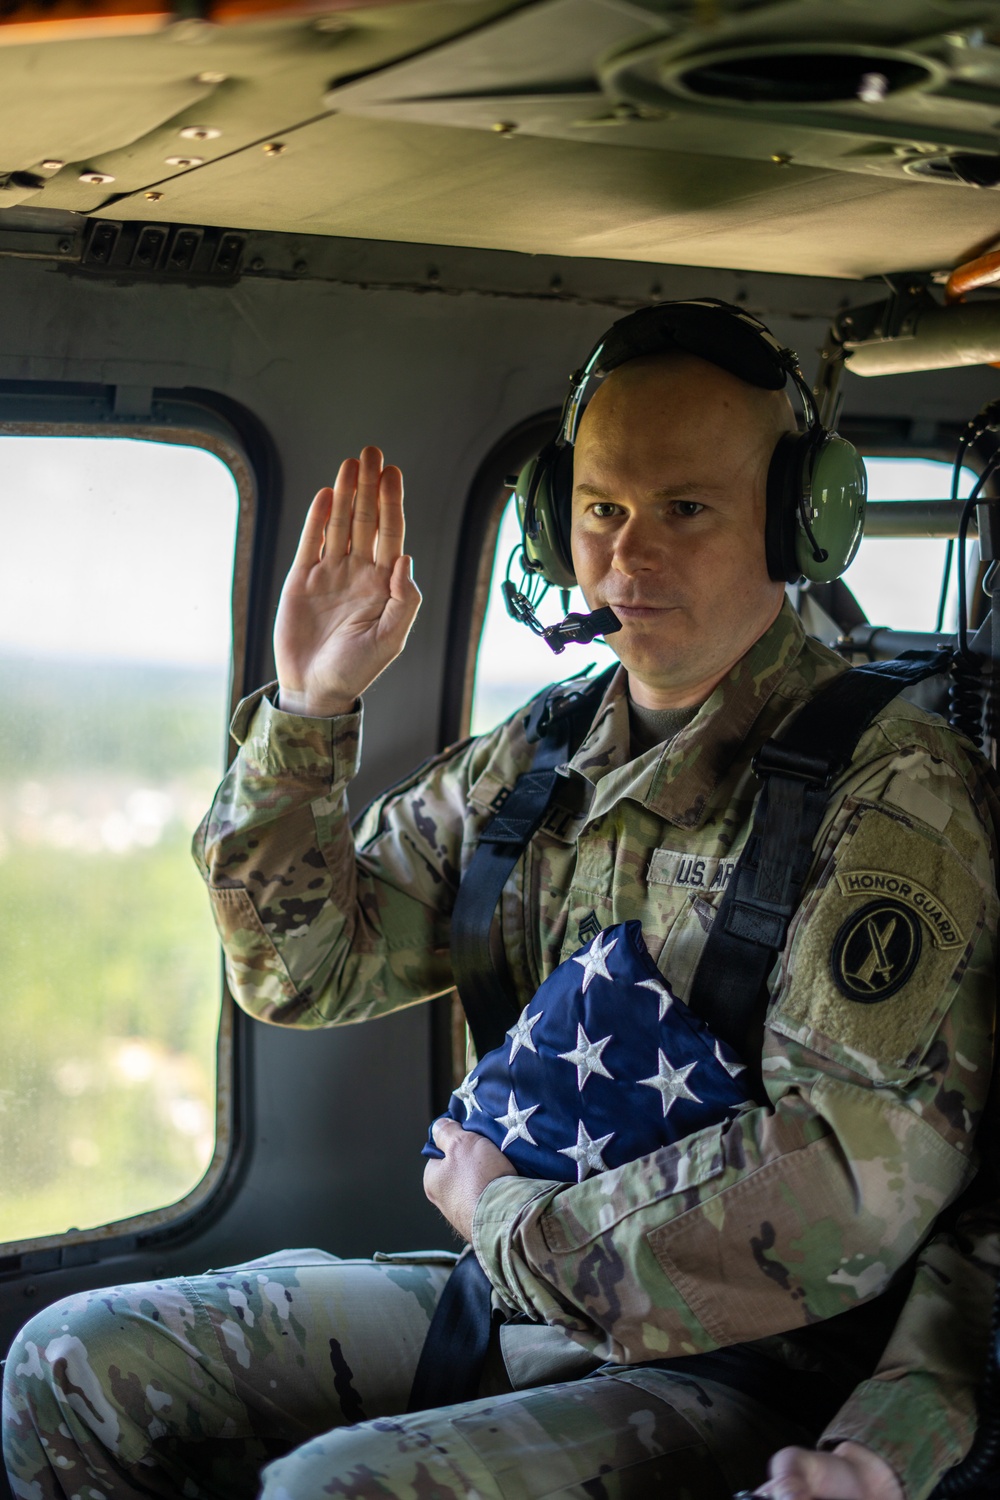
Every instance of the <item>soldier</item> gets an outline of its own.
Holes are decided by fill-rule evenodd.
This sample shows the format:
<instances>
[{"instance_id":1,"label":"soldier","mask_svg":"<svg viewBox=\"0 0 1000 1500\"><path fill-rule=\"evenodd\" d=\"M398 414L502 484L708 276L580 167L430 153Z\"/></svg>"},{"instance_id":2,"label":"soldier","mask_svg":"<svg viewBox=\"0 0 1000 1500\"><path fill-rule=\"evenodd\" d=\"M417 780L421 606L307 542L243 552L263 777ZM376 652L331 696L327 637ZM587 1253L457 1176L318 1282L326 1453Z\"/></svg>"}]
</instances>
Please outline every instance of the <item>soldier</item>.
<instances>
[{"instance_id":1,"label":"soldier","mask_svg":"<svg viewBox=\"0 0 1000 1500\"><path fill-rule=\"evenodd\" d=\"M940 1235L921 1253L936 1219L970 1182L991 1068L995 897L991 791L980 760L937 721L898 700L879 716L832 792L805 895L773 981L760 1061L770 1103L616 1170L571 1185L521 1178L490 1142L448 1121L434 1131L445 1157L425 1167L426 1194L474 1251L513 1322L476 1401L405 1415L421 1341L453 1264L447 1255L346 1262L295 1251L206 1276L71 1297L30 1322L8 1358L4 1450L18 1500L252 1493L261 1464L267 1498L717 1494L759 1482L774 1451L772 1491L780 1499L921 1500L969 1444L992 1282L990 1266ZM767 477L772 451L794 422L786 399L701 356L675 350L628 359L609 375L586 411L575 447L572 558L589 607L613 606L623 628L611 640L622 663L564 777L556 817L536 835L503 894L497 932L520 1001L580 945L579 926L639 918L651 953L677 996L686 997L730 862L745 842L754 798L753 751L844 664L805 637L765 559ZM449 916L458 880L497 796L531 760L520 717L439 756L368 810L353 846L345 799L360 747L360 695L403 648L420 601L403 538L402 475L370 447L313 500L279 608L274 639L279 683L242 704L235 725L242 748L195 840L240 1005L268 1023L315 1026L367 1019L450 988Z\"/></svg>"}]
</instances>

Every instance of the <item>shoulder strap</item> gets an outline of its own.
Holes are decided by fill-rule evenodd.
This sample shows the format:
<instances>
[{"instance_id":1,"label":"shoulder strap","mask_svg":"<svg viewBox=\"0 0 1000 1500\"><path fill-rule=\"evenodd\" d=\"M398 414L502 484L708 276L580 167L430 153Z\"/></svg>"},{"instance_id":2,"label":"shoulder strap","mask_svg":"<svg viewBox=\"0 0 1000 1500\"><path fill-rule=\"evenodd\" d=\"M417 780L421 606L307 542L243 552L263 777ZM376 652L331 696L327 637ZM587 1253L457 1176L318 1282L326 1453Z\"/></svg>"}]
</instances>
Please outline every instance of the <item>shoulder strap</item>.
<instances>
[{"instance_id":1,"label":"shoulder strap","mask_svg":"<svg viewBox=\"0 0 1000 1500\"><path fill-rule=\"evenodd\" d=\"M578 690L566 683L557 684L533 701L525 722L528 740L537 743L531 767L520 774L502 805L481 832L478 846L461 882L451 919L451 952L454 977L479 1058L500 1044L519 1012L508 981L498 969L490 942L490 931L501 892L532 836L542 823L555 787L558 767L565 763L583 740L597 706L618 666L614 666Z\"/></svg>"},{"instance_id":2,"label":"shoulder strap","mask_svg":"<svg viewBox=\"0 0 1000 1500\"><path fill-rule=\"evenodd\" d=\"M804 705L779 739L766 740L754 757L753 768L763 784L757 798L751 833L732 873L694 977L689 1004L720 1038L745 1054L748 1033L760 1006L770 968L784 946L790 921L799 905L813 855L813 845L827 806L834 777L849 764L859 740L876 715L903 689L946 669L954 653L946 648L934 653L909 652L890 662L865 664L841 674Z\"/></svg>"}]
</instances>

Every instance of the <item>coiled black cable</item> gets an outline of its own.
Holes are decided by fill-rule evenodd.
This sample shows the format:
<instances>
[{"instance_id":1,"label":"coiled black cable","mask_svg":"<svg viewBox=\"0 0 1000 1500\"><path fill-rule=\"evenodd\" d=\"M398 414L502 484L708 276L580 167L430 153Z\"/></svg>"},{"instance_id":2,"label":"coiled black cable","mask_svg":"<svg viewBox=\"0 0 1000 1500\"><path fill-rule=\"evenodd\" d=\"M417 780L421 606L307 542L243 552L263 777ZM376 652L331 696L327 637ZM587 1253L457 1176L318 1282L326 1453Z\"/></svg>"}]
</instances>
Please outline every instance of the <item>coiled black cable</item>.
<instances>
[{"instance_id":1,"label":"coiled black cable","mask_svg":"<svg viewBox=\"0 0 1000 1500\"><path fill-rule=\"evenodd\" d=\"M969 659L968 642L968 619L965 553L966 538L973 510L986 484L1000 465L1000 447L989 458L964 503L958 529L958 639L959 651L964 658ZM1000 424L1000 399L986 404L967 424L958 441L952 476L951 503L957 504L962 469L967 451L992 427ZM949 548L946 552L945 574L939 606L939 627L942 620L953 551Z\"/></svg>"},{"instance_id":2,"label":"coiled black cable","mask_svg":"<svg viewBox=\"0 0 1000 1500\"><path fill-rule=\"evenodd\" d=\"M983 738L984 687L980 664L974 656L964 657L959 654L952 660L949 670L951 680L948 692L948 705L947 716L949 725L981 749Z\"/></svg>"},{"instance_id":3,"label":"coiled black cable","mask_svg":"<svg viewBox=\"0 0 1000 1500\"><path fill-rule=\"evenodd\" d=\"M978 1422L974 1441L966 1457L942 1476L930 1500L950 1500L979 1491L994 1496L1000 1486L1000 1282L994 1296L989 1336L986 1371L978 1393ZM968 648L968 620L965 557L965 543L972 511L985 485L1000 464L1000 451L991 455L963 507L958 532L959 653L951 669L953 681L949 696L949 722L978 742L982 726L983 661ZM953 474L952 501L957 503L961 465L968 447L1000 420L1000 402L990 402L968 425L960 440ZM948 552L939 617L940 625L951 559ZM975 733L971 733L974 698Z\"/></svg>"},{"instance_id":4,"label":"coiled black cable","mask_svg":"<svg viewBox=\"0 0 1000 1500\"><path fill-rule=\"evenodd\" d=\"M958 528L958 641L960 654L968 657L968 611L965 549L969 525L976 505L986 484L1000 466L1000 449L990 459L979 476L964 504Z\"/></svg>"},{"instance_id":5,"label":"coiled black cable","mask_svg":"<svg viewBox=\"0 0 1000 1500\"><path fill-rule=\"evenodd\" d=\"M987 1369L980 1391L978 1405L979 1419L973 1444L965 1458L944 1474L932 1494L931 1500L951 1500L958 1496L965 1496L980 1488L995 1496L997 1488L997 1472L1000 1467L1000 1285L994 1298L990 1330Z\"/></svg>"}]
</instances>

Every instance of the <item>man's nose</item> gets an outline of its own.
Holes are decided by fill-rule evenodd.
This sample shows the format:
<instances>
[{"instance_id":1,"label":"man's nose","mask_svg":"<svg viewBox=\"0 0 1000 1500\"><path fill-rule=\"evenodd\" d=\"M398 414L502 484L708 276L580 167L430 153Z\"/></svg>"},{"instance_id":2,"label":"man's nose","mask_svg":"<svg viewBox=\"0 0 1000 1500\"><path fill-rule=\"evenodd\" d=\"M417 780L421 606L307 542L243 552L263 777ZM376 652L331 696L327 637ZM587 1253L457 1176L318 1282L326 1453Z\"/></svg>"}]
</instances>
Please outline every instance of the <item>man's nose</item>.
<instances>
[{"instance_id":1,"label":"man's nose","mask_svg":"<svg viewBox=\"0 0 1000 1500\"><path fill-rule=\"evenodd\" d=\"M663 565L662 544L653 527L640 519L630 518L619 531L616 540L613 563L616 570L630 576L638 572L657 569Z\"/></svg>"}]
</instances>

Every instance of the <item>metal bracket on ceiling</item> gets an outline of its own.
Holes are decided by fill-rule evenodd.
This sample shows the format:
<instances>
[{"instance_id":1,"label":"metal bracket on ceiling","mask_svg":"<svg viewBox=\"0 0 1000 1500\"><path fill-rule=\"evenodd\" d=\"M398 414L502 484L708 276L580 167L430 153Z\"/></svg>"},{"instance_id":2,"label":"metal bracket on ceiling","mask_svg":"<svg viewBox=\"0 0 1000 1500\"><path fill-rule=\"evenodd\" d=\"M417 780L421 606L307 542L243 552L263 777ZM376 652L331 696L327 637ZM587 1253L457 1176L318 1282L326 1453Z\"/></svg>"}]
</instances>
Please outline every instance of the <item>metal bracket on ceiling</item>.
<instances>
[{"instance_id":1,"label":"metal bracket on ceiling","mask_svg":"<svg viewBox=\"0 0 1000 1500\"><path fill-rule=\"evenodd\" d=\"M834 322L829 329L820 353L820 362L813 391L819 423L829 431L835 431L843 402L841 382L845 361L845 351Z\"/></svg>"},{"instance_id":2,"label":"metal bracket on ceiling","mask_svg":"<svg viewBox=\"0 0 1000 1500\"><path fill-rule=\"evenodd\" d=\"M882 301L848 309L837 316L831 330L843 345L892 340L910 337L922 312L937 305L931 289L931 278L925 272L885 276L889 289L889 297Z\"/></svg>"}]
</instances>

